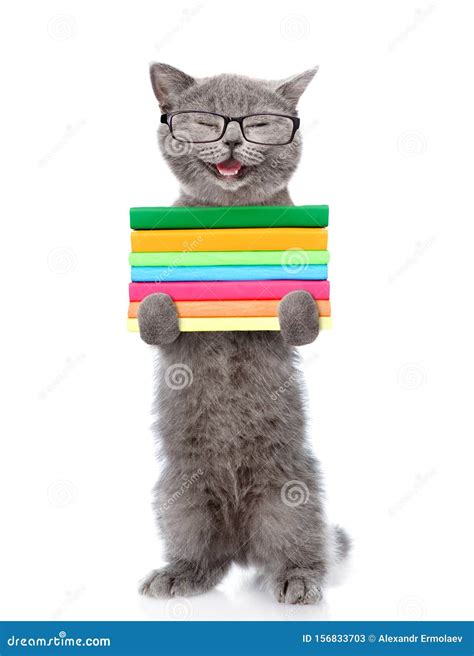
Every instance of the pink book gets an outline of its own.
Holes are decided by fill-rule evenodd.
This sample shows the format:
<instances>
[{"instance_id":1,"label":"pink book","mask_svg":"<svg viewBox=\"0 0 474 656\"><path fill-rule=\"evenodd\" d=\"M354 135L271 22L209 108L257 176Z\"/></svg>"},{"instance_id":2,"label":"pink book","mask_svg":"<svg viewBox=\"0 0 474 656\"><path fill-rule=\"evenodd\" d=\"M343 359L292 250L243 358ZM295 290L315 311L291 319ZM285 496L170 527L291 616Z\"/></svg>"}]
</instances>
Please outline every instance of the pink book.
<instances>
[{"instance_id":1,"label":"pink book","mask_svg":"<svg viewBox=\"0 0 474 656\"><path fill-rule=\"evenodd\" d=\"M309 292L315 300L329 300L330 281L324 280L257 280L255 281L220 281L198 282L137 282L129 284L129 297L131 302L140 301L148 295L160 292L168 294L175 301L214 300L249 300L280 299L288 293L295 290L304 290Z\"/></svg>"}]
</instances>

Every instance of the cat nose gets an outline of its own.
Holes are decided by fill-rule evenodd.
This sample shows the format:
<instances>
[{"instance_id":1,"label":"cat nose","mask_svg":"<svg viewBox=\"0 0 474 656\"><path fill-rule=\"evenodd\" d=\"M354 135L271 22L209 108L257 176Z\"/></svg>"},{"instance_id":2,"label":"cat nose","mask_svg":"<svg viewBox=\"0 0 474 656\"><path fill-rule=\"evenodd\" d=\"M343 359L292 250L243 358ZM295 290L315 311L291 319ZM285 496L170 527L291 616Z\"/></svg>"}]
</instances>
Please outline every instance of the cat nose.
<instances>
[{"instance_id":1,"label":"cat nose","mask_svg":"<svg viewBox=\"0 0 474 656\"><path fill-rule=\"evenodd\" d=\"M223 143L227 145L232 148L242 143L243 139L239 124L235 122L228 123L228 125L225 133L223 137Z\"/></svg>"}]
</instances>

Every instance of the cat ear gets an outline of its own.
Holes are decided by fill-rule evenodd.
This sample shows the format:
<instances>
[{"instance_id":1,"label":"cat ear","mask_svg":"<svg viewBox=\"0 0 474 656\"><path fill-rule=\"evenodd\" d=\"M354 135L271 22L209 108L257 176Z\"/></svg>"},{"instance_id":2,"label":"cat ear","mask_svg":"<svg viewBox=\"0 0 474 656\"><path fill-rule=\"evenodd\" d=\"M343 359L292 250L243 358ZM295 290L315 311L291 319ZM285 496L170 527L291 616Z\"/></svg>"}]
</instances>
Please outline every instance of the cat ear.
<instances>
[{"instance_id":1,"label":"cat ear","mask_svg":"<svg viewBox=\"0 0 474 656\"><path fill-rule=\"evenodd\" d=\"M150 63L150 76L153 90L161 108L165 112L169 110L174 98L178 96L186 89L195 83L195 79L181 71L169 65L162 63Z\"/></svg>"},{"instance_id":2,"label":"cat ear","mask_svg":"<svg viewBox=\"0 0 474 656\"><path fill-rule=\"evenodd\" d=\"M283 80L276 83L275 91L295 105L296 105L306 88L317 72L319 67L317 66L302 73Z\"/></svg>"}]
</instances>

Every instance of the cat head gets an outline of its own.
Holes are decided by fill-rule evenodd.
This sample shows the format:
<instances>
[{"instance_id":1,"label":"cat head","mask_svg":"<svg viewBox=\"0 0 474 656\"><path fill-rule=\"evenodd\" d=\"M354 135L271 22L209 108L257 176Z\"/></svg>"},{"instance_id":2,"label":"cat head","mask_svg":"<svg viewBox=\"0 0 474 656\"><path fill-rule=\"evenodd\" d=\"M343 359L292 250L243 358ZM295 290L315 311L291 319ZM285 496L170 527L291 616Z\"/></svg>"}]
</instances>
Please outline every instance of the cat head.
<instances>
[{"instance_id":1,"label":"cat head","mask_svg":"<svg viewBox=\"0 0 474 656\"><path fill-rule=\"evenodd\" d=\"M229 122L220 140L209 143L189 143L175 140L167 124L159 125L158 138L161 151L179 181L184 192L198 202L205 204L228 205L261 204L286 188L289 180L296 168L301 154L301 135L297 129L292 142L285 145L263 145L249 142L243 137L242 126L235 122ZM206 78L196 79L173 67L160 63L155 63L149 68L153 89L163 113L182 111L212 112L230 117L239 117L258 114L275 114L297 117L296 106L301 95L316 73L317 67L282 81L263 81L236 75L227 74Z\"/></svg>"}]
</instances>

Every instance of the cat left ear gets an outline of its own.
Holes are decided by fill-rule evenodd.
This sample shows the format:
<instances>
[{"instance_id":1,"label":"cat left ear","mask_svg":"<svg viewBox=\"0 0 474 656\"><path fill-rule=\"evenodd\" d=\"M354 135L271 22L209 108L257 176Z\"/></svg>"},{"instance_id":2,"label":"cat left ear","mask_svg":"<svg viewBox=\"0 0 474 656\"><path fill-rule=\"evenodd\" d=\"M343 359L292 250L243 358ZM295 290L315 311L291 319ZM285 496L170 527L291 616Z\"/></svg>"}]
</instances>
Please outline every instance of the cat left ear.
<instances>
[{"instance_id":1,"label":"cat left ear","mask_svg":"<svg viewBox=\"0 0 474 656\"><path fill-rule=\"evenodd\" d=\"M169 65L162 63L150 63L150 78L155 95L163 112L169 111L175 98L179 96L183 91L196 83L195 79L178 69Z\"/></svg>"},{"instance_id":2,"label":"cat left ear","mask_svg":"<svg viewBox=\"0 0 474 656\"><path fill-rule=\"evenodd\" d=\"M317 72L319 67L317 66L302 73L278 82L275 91L281 95L296 106L301 96Z\"/></svg>"}]
</instances>

